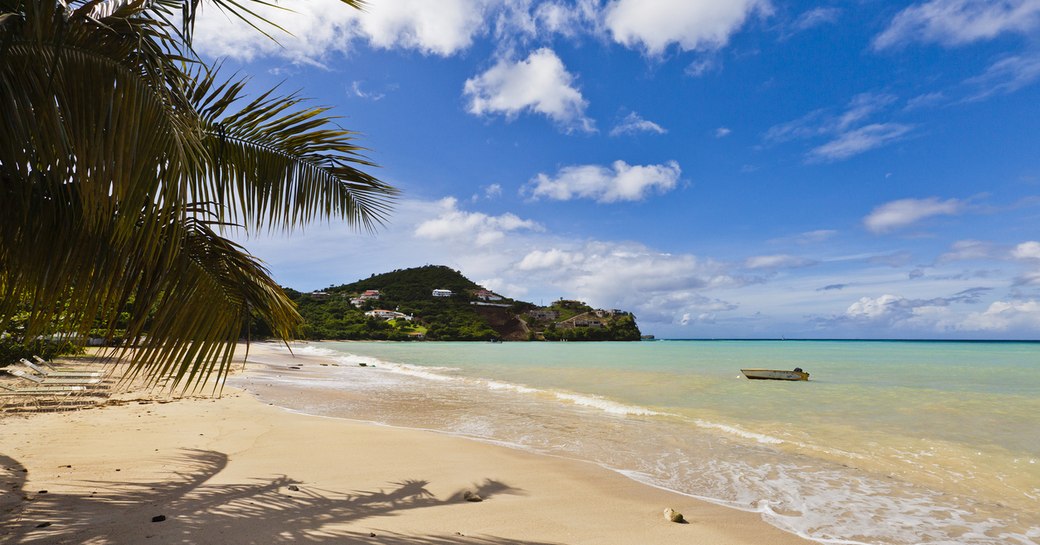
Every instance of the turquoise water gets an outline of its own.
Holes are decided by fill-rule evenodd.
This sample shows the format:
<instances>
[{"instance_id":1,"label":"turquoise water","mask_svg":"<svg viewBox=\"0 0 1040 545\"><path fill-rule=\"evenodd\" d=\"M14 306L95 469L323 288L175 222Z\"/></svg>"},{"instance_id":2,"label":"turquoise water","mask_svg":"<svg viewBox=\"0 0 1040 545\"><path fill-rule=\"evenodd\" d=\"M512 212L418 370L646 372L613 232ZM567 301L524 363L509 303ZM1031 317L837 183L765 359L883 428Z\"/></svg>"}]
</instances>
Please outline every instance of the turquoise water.
<instances>
[{"instance_id":1,"label":"turquoise water","mask_svg":"<svg viewBox=\"0 0 1040 545\"><path fill-rule=\"evenodd\" d=\"M322 343L305 347L300 352L328 357L340 366L324 368L320 380L265 376L266 390L258 383L244 385L277 402L304 411L428 428L506 443L517 447L594 461L645 482L734 507L760 512L766 521L792 532L824 542L894 544L1040 544L1040 344L1014 343L795 341L659 341L636 343ZM811 373L810 382L748 381L739 374L742 367L802 368ZM292 396L291 391L302 388L323 390L323 396Z\"/></svg>"}]
</instances>

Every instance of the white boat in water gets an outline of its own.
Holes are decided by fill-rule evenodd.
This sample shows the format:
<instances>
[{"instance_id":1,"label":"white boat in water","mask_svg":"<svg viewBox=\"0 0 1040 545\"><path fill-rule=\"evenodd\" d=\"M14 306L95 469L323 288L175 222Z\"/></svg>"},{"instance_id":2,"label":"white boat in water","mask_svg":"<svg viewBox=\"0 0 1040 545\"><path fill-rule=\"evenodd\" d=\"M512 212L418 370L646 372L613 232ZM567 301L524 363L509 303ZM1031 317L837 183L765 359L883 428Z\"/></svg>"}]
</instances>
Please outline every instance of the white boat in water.
<instances>
[{"instance_id":1,"label":"white boat in water","mask_svg":"<svg viewBox=\"0 0 1040 545\"><path fill-rule=\"evenodd\" d=\"M809 380L809 373L803 371L800 367L793 370L756 369L748 369L741 369L741 371L748 379L759 380L777 380L800 381L805 381Z\"/></svg>"}]
</instances>

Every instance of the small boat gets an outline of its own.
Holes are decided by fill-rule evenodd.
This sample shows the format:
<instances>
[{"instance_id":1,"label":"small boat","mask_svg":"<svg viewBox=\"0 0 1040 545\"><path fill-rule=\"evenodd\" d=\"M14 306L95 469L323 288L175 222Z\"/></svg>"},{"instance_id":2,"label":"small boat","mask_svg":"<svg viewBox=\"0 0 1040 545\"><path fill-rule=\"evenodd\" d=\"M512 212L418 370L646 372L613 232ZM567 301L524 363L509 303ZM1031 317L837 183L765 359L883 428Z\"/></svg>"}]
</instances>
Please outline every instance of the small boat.
<instances>
[{"instance_id":1,"label":"small boat","mask_svg":"<svg viewBox=\"0 0 1040 545\"><path fill-rule=\"evenodd\" d=\"M750 368L740 370L748 379L759 380L776 380L799 381L805 381L809 380L809 373L804 371L800 368L796 368L792 370L757 369Z\"/></svg>"}]
</instances>

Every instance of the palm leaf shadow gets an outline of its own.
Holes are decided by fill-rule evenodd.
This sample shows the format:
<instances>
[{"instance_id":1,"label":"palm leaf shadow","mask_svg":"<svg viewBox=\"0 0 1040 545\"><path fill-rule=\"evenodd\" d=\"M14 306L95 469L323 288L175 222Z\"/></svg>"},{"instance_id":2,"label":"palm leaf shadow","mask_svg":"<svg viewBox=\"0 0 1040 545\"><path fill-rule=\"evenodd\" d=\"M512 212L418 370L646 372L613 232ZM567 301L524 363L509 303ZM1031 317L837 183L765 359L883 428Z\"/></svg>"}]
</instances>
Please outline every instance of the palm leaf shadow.
<instances>
[{"instance_id":1,"label":"palm leaf shadow","mask_svg":"<svg viewBox=\"0 0 1040 545\"><path fill-rule=\"evenodd\" d=\"M344 528L344 524L377 517L392 517L404 511L459 503L461 492L441 500L427 490L428 481L410 478L391 483L388 490L340 492L304 484L285 475L230 484L206 484L228 465L228 455L216 451L186 449L161 464L171 469L168 478L150 482L76 481L76 492L36 494L24 490L27 474L17 461L0 455L0 468L4 468L4 501L0 501L0 515L7 520L0 530L0 542L19 544L42 543L136 543L154 536L162 537L161 542L194 543L214 538L227 543L252 543L259 524L271 530L262 537L262 543L377 543L393 545L439 545L451 543L478 545L549 545L492 536L411 536L382 532L375 541L368 533ZM485 500L500 494L520 494L524 491L490 479L475 488ZM150 521L157 514L167 518L159 525ZM140 525L127 530L126 521L140 521Z\"/></svg>"}]
</instances>

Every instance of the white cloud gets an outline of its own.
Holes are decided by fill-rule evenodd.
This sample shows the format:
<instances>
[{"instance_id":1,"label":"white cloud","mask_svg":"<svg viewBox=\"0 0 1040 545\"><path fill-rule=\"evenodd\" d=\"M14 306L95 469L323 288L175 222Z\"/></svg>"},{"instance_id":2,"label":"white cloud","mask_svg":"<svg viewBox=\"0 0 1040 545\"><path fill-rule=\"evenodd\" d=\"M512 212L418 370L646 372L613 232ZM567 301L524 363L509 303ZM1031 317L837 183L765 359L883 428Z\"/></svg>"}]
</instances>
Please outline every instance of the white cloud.
<instances>
[{"instance_id":1,"label":"white cloud","mask_svg":"<svg viewBox=\"0 0 1040 545\"><path fill-rule=\"evenodd\" d=\"M868 330L881 331L893 331L897 329L904 335L911 331L924 333L945 332L999 332L1011 335L1032 337L1040 327L1040 303L1034 300L1022 301L992 301L984 311L959 312L952 308L954 304L977 304L983 294L987 292L987 288L976 288L963 291L952 296L929 299L908 299L897 295L887 294L877 297L863 297L849 306L844 314L836 320L855 324Z\"/></svg>"},{"instance_id":2,"label":"white cloud","mask_svg":"<svg viewBox=\"0 0 1040 545\"><path fill-rule=\"evenodd\" d=\"M714 134L715 138L723 138L731 134L732 130L726 127L719 127L715 129Z\"/></svg>"},{"instance_id":3,"label":"white cloud","mask_svg":"<svg viewBox=\"0 0 1040 545\"><path fill-rule=\"evenodd\" d=\"M424 239L467 241L479 246L485 246L499 241L504 238L507 232L522 230L539 231L543 229L539 224L530 220L524 220L509 212L499 216L491 216L477 212L468 212L458 209L456 198L447 198L440 201L442 212L435 218L420 223L415 229L414 235Z\"/></svg>"},{"instance_id":4,"label":"white cloud","mask_svg":"<svg viewBox=\"0 0 1040 545\"><path fill-rule=\"evenodd\" d=\"M927 218L940 215L955 215L964 210L965 202L955 199L942 200L933 197L925 199L905 199L888 202L874 209L864 220L864 225L871 231L875 233L883 233L905 227Z\"/></svg>"},{"instance_id":5,"label":"white cloud","mask_svg":"<svg viewBox=\"0 0 1040 545\"><path fill-rule=\"evenodd\" d=\"M598 0L579 0L572 4L568 4L557 2L545 2L538 5L534 12L534 18L543 30L550 33L558 34L570 37L581 33L583 29L595 30L600 12Z\"/></svg>"},{"instance_id":6,"label":"white cloud","mask_svg":"<svg viewBox=\"0 0 1040 545\"><path fill-rule=\"evenodd\" d=\"M801 233L793 239L796 244L814 244L822 242L834 237L838 234L838 231L829 229L820 229Z\"/></svg>"},{"instance_id":7,"label":"white cloud","mask_svg":"<svg viewBox=\"0 0 1040 545\"><path fill-rule=\"evenodd\" d=\"M1027 241L1017 245L1012 252L1013 257L1019 259L1040 260L1040 242L1034 241Z\"/></svg>"},{"instance_id":8,"label":"white cloud","mask_svg":"<svg viewBox=\"0 0 1040 545\"><path fill-rule=\"evenodd\" d=\"M352 92L356 97L368 100L378 101L385 97L385 93L379 93L363 90L361 81L353 81L351 87Z\"/></svg>"},{"instance_id":9,"label":"white cloud","mask_svg":"<svg viewBox=\"0 0 1040 545\"><path fill-rule=\"evenodd\" d=\"M532 281L539 281L554 286L563 293L601 307L622 308L633 311L642 322L675 322L685 313L696 313L733 310L737 305L704 295L705 291L742 286L748 281L729 275L726 265L710 260L704 260L688 254L676 255L659 252L638 244L607 242L590 242L580 246L557 247L547 251L537 250L530 252L517 262L516 268Z\"/></svg>"},{"instance_id":10,"label":"white cloud","mask_svg":"<svg viewBox=\"0 0 1040 545\"><path fill-rule=\"evenodd\" d=\"M771 269L794 268L804 267L816 263L812 260L786 254L779 254L775 255L766 255L749 257L745 262L745 267L749 269Z\"/></svg>"},{"instance_id":11,"label":"white cloud","mask_svg":"<svg viewBox=\"0 0 1040 545\"><path fill-rule=\"evenodd\" d=\"M834 129L838 131L843 131L860 122L868 118L872 115L882 110L896 101L896 96L885 93L861 93L852 99L843 113L834 120Z\"/></svg>"},{"instance_id":12,"label":"white cloud","mask_svg":"<svg viewBox=\"0 0 1040 545\"><path fill-rule=\"evenodd\" d=\"M707 56L693 61L688 65L684 71L685 74L695 78L720 69L721 65L715 56Z\"/></svg>"},{"instance_id":13,"label":"white cloud","mask_svg":"<svg viewBox=\"0 0 1040 545\"><path fill-rule=\"evenodd\" d=\"M969 314L958 327L963 330L1004 331L1015 329L1033 331L1040 329L1040 302L1030 300L1028 301L995 301L983 312Z\"/></svg>"},{"instance_id":14,"label":"white cloud","mask_svg":"<svg viewBox=\"0 0 1040 545\"><path fill-rule=\"evenodd\" d=\"M897 123L862 123L891 106L898 99L894 95L883 93L862 93L853 97L843 110L836 112L823 109L813 111L798 119L771 127L763 136L766 141L778 143L802 139L831 138L828 142L815 147L806 154L807 162L820 162L840 160L883 146L904 136L912 130L913 126Z\"/></svg>"},{"instance_id":15,"label":"white cloud","mask_svg":"<svg viewBox=\"0 0 1040 545\"><path fill-rule=\"evenodd\" d=\"M644 119L635 112L631 112L609 132L611 136L617 136L627 134L634 134L644 132L649 132L659 134L663 134L668 133L666 129L656 123Z\"/></svg>"},{"instance_id":16,"label":"white cloud","mask_svg":"<svg viewBox=\"0 0 1040 545\"><path fill-rule=\"evenodd\" d=\"M1017 33L1027 35L1040 27L1040 0L932 0L910 6L896 15L886 29L873 40L873 47L878 50L902 46L913 41L936 43L946 46L957 46L981 40L991 39L1003 33Z\"/></svg>"},{"instance_id":17,"label":"white cloud","mask_svg":"<svg viewBox=\"0 0 1040 545\"><path fill-rule=\"evenodd\" d=\"M939 104L946 100L946 95L942 92L930 92L912 98L907 101L905 109L909 111L912 110L931 107Z\"/></svg>"},{"instance_id":18,"label":"white cloud","mask_svg":"<svg viewBox=\"0 0 1040 545\"><path fill-rule=\"evenodd\" d=\"M196 23L195 45L201 53L213 56L226 56L246 61L261 57L278 56L297 62L319 64L330 52L347 52L353 40L364 40L373 47L387 49L401 48L442 56L450 56L469 47L475 37L482 32L485 13L491 0L441 0L435 3L424 0L400 0L368 3L363 12L349 7L336 0L313 0L303 3L293 3L289 9L260 6L251 6L258 14L278 23L289 35L274 29L265 29L277 39L277 43L235 18L231 18L210 5Z\"/></svg>"},{"instance_id":19,"label":"white cloud","mask_svg":"<svg viewBox=\"0 0 1040 545\"><path fill-rule=\"evenodd\" d=\"M938 262L943 263L947 263L957 261L968 261L989 259L993 258L995 253L993 245L984 241L974 240L961 240L953 243L949 252L944 253L938 258Z\"/></svg>"},{"instance_id":20,"label":"white cloud","mask_svg":"<svg viewBox=\"0 0 1040 545\"><path fill-rule=\"evenodd\" d=\"M731 35L739 29L752 14L765 16L773 12L768 0L617 0L606 6L603 18L606 27L617 42L631 48L640 48L650 55L661 55L671 44L676 44L684 51L700 50L707 51L718 49L726 45Z\"/></svg>"},{"instance_id":21,"label":"white cloud","mask_svg":"<svg viewBox=\"0 0 1040 545\"><path fill-rule=\"evenodd\" d=\"M489 199L493 199L498 197L502 195L502 188L500 184L491 184L484 189L485 198Z\"/></svg>"},{"instance_id":22,"label":"white cloud","mask_svg":"<svg viewBox=\"0 0 1040 545\"><path fill-rule=\"evenodd\" d=\"M490 10L494 15L494 37L499 54L509 54L533 42L548 43L557 35L572 39L585 34L601 35L599 19L601 8L599 0L546 1L540 2L533 0L484 0L491 4Z\"/></svg>"},{"instance_id":23,"label":"white cloud","mask_svg":"<svg viewBox=\"0 0 1040 545\"><path fill-rule=\"evenodd\" d=\"M584 260L584 254L568 252L555 248L548 250L534 250L524 256L516 266L516 268L523 271L546 270L558 269L562 267L569 267Z\"/></svg>"},{"instance_id":24,"label":"white cloud","mask_svg":"<svg viewBox=\"0 0 1040 545\"><path fill-rule=\"evenodd\" d=\"M1012 285L1016 287L1027 286L1040 286L1040 271L1027 271L1015 279Z\"/></svg>"},{"instance_id":25,"label":"white cloud","mask_svg":"<svg viewBox=\"0 0 1040 545\"><path fill-rule=\"evenodd\" d=\"M833 7L818 7L802 13L792 25L793 32L800 32L826 24L832 24L838 21L841 14L841 9Z\"/></svg>"},{"instance_id":26,"label":"white cloud","mask_svg":"<svg viewBox=\"0 0 1040 545\"><path fill-rule=\"evenodd\" d=\"M965 84L976 89L968 98L967 101L976 101L985 99L995 95L1012 93L1031 84L1040 79L1040 55L1032 55L1030 56L1011 56L995 62L981 75L966 80Z\"/></svg>"},{"instance_id":27,"label":"white cloud","mask_svg":"<svg viewBox=\"0 0 1040 545\"><path fill-rule=\"evenodd\" d=\"M809 151L806 158L811 162L832 161L845 159L882 146L901 138L912 130L914 126L896 123L877 123L864 126L841 134L836 138Z\"/></svg>"},{"instance_id":28,"label":"white cloud","mask_svg":"<svg viewBox=\"0 0 1040 545\"><path fill-rule=\"evenodd\" d=\"M194 46L201 54L216 57L228 57L248 62L258 58L275 56L287 58L295 62L317 64L330 52L348 52L351 39L356 35L359 11L349 7L336 0L314 0L310 2L293 4L291 11L259 5L251 7L258 15L277 22L288 34L269 28L263 29L275 38L277 42L259 32L235 17L229 16L212 4L203 3L194 30Z\"/></svg>"},{"instance_id":29,"label":"white cloud","mask_svg":"<svg viewBox=\"0 0 1040 545\"><path fill-rule=\"evenodd\" d=\"M880 319L905 316L907 307L905 298L890 294L886 294L876 298L863 297L856 302L850 305L845 312L845 316L852 319L857 319L876 320Z\"/></svg>"},{"instance_id":30,"label":"white cloud","mask_svg":"<svg viewBox=\"0 0 1040 545\"><path fill-rule=\"evenodd\" d=\"M681 170L677 162L673 161L657 165L629 165L623 161L617 160L609 167L598 165L578 165L561 168L554 178L540 172L526 187L532 198L546 198L554 200L569 200L575 198L593 199L602 203L643 200L650 192L664 193L675 188L681 174Z\"/></svg>"},{"instance_id":31,"label":"white cloud","mask_svg":"<svg viewBox=\"0 0 1040 545\"><path fill-rule=\"evenodd\" d=\"M569 73L560 59L551 49L542 48L531 53L527 59L515 62L502 60L485 72L465 82L464 95L470 100L467 109L473 115L503 115L510 120L523 112L535 112L546 116L568 130L576 129L588 132L595 131L594 123L584 115L588 103L573 85L574 76Z\"/></svg>"},{"instance_id":32,"label":"white cloud","mask_svg":"<svg viewBox=\"0 0 1040 545\"><path fill-rule=\"evenodd\" d=\"M419 50L424 53L448 56L468 48L476 34L482 30L486 0L440 0L433 2L426 0L393 0L367 3L363 17L359 18L360 30L372 46L388 49L398 48Z\"/></svg>"}]
</instances>

